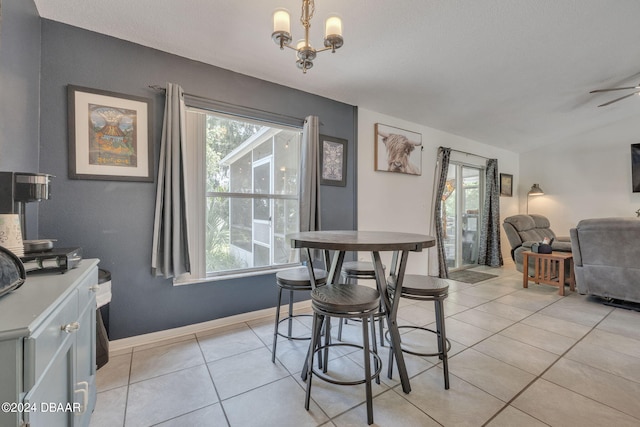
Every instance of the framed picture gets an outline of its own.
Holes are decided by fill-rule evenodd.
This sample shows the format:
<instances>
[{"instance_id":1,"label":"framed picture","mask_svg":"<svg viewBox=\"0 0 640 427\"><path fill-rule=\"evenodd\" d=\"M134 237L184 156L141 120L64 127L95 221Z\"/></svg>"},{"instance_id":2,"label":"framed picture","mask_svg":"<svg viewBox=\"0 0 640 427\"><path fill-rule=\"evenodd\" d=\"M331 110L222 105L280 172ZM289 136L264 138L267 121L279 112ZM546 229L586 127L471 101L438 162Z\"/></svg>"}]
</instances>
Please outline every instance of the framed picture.
<instances>
[{"instance_id":1,"label":"framed picture","mask_svg":"<svg viewBox=\"0 0 640 427\"><path fill-rule=\"evenodd\" d=\"M384 171L416 175L421 175L422 161L422 137L420 133L413 132L377 123L375 125L375 156L374 165L376 171Z\"/></svg>"},{"instance_id":2,"label":"framed picture","mask_svg":"<svg viewBox=\"0 0 640 427\"><path fill-rule=\"evenodd\" d=\"M503 196L512 197L513 183L513 175L500 173L500 196Z\"/></svg>"},{"instance_id":3,"label":"framed picture","mask_svg":"<svg viewBox=\"0 0 640 427\"><path fill-rule=\"evenodd\" d=\"M320 162L321 176L320 185L346 186L347 144L347 140L321 135L320 136Z\"/></svg>"},{"instance_id":4,"label":"framed picture","mask_svg":"<svg viewBox=\"0 0 640 427\"><path fill-rule=\"evenodd\" d=\"M69 171L69 178L76 179L135 181L153 182L153 145L151 135L151 99L94 89L68 85Z\"/></svg>"},{"instance_id":5,"label":"framed picture","mask_svg":"<svg viewBox=\"0 0 640 427\"><path fill-rule=\"evenodd\" d=\"M631 151L632 173L632 191L635 193L640 192L640 144L631 144Z\"/></svg>"}]
</instances>

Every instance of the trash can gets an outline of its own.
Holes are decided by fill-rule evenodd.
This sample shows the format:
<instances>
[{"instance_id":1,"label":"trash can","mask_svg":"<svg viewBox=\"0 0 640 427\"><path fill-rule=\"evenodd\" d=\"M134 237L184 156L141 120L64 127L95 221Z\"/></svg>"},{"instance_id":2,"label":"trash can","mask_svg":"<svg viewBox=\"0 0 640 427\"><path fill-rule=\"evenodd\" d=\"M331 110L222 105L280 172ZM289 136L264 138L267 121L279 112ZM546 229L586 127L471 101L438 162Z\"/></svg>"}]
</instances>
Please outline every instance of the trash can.
<instances>
[{"instance_id":1,"label":"trash can","mask_svg":"<svg viewBox=\"0 0 640 427\"><path fill-rule=\"evenodd\" d=\"M108 325L108 311L111 298L111 274L108 270L99 269L98 290L96 297L97 306L96 315L96 362L98 370L107 363L109 359L109 345L108 332L105 326L105 314L107 318L106 322Z\"/></svg>"}]
</instances>

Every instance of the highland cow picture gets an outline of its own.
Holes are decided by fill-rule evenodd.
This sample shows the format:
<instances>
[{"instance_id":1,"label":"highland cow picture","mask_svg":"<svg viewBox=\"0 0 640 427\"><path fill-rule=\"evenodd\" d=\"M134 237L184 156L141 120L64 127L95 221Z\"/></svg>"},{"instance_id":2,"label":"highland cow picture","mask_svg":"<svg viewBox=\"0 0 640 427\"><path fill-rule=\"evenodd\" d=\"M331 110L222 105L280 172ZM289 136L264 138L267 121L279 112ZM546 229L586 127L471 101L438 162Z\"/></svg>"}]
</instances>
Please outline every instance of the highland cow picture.
<instances>
[{"instance_id":1,"label":"highland cow picture","mask_svg":"<svg viewBox=\"0 0 640 427\"><path fill-rule=\"evenodd\" d=\"M375 170L401 173L415 175L421 175L422 157L422 138L421 134L377 123L375 125Z\"/></svg>"}]
</instances>

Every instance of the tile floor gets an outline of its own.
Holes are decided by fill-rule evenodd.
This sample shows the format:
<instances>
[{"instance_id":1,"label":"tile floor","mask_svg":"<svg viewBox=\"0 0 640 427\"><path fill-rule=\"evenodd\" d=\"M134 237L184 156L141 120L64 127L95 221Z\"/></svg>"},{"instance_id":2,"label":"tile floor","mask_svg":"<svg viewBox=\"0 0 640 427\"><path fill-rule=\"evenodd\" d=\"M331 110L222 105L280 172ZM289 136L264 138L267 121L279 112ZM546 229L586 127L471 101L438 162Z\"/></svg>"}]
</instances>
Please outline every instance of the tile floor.
<instances>
[{"instance_id":1,"label":"tile floor","mask_svg":"<svg viewBox=\"0 0 640 427\"><path fill-rule=\"evenodd\" d=\"M404 395L396 375L391 381L386 376L387 348L382 348L380 354L385 365L380 386L374 384L374 421L378 426L640 426L640 313L606 306L597 300L570 292L562 298L553 287L533 284L523 290L520 275L512 266L499 269L478 268L500 276L474 285L451 281L449 298L445 302L447 334L452 343L450 354L450 390L444 390L442 370L436 359L405 355L413 392ZM336 386L317 380L313 382L311 411L304 410L304 385L299 378L308 341L278 340L276 364L271 363L272 319L265 319L119 352L111 355L109 363L97 372L98 400L90 427L107 426L366 426L363 386ZM433 325L435 321L432 303L401 300L398 323L409 325ZM330 371L340 373L361 373L361 352L342 352L330 359ZM435 347L435 339L411 330L403 334L403 343L418 346L427 341ZM359 338L360 326L352 322L344 328L343 341ZM300 334L308 331L310 320L306 317L295 321L295 328Z\"/></svg>"}]
</instances>

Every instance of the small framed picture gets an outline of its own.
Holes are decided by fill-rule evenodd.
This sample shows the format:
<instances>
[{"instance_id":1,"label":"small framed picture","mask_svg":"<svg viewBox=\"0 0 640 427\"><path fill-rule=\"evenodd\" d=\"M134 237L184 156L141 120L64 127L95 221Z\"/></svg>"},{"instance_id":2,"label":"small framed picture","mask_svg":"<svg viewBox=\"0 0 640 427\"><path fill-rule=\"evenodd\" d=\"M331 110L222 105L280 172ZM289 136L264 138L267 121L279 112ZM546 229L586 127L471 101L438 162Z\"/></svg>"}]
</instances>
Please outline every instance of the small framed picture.
<instances>
[{"instance_id":1,"label":"small framed picture","mask_svg":"<svg viewBox=\"0 0 640 427\"><path fill-rule=\"evenodd\" d=\"M69 163L69 178L75 179L135 181L154 182L153 167L154 159L151 132L151 99L94 89L69 85L68 90Z\"/></svg>"},{"instance_id":2,"label":"small framed picture","mask_svg":"<svg viewBox=\"0 0 640 427\"><path fill-rule=\"evenodd\" d=\"M320 185L342 186L346 186L347 144L347 140L343 139L320 135L320 162L321 176Z\"/></svg>"},{"instance_id":3,"label":"small framed picture","mask_svg":"<svg viewBox=\"0 0 640 427\"><path fill-rule=\"evenodd\" d=\"M500 196L512 197L513 183L513 175L500 173Z\"/></svg>"},{"instance_id":4,"label":"small framed picture","mask_svg":"<svg viewBox=\"0 0 640 427\"><path fill-rule=\"evenodd\" d=\"M422 161L422 134L377 123L376 123L375 126L375 154L374 165L376 171L384 171L414 175L421 175Z\"/></svg>"}]
</instances>

